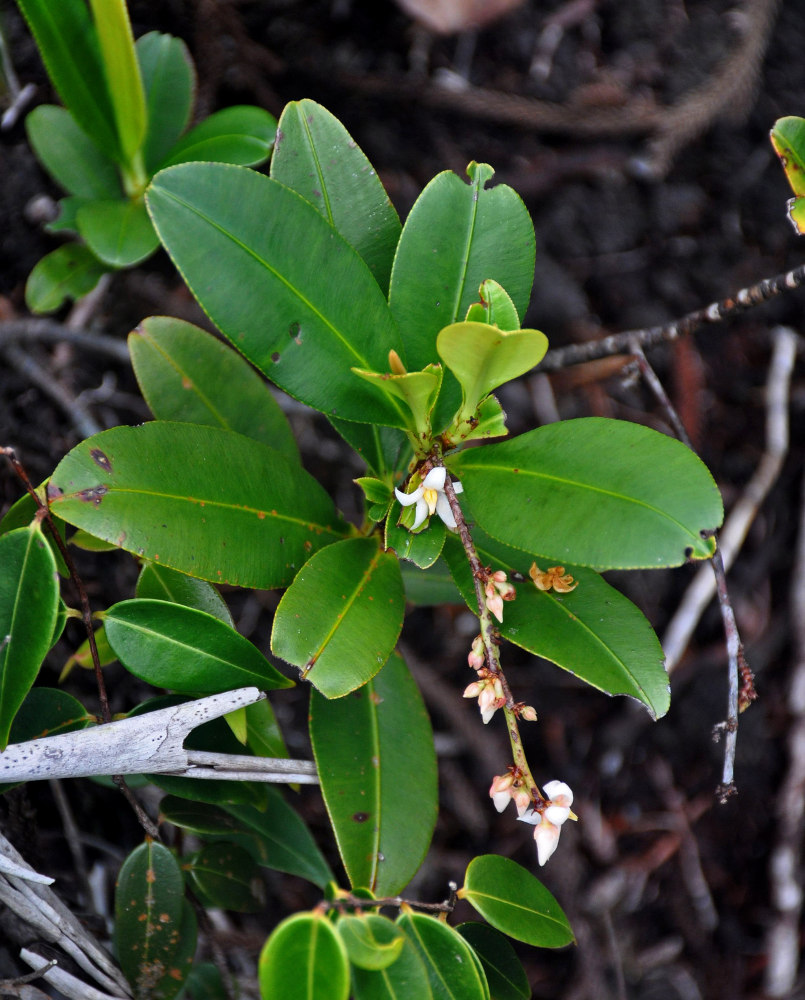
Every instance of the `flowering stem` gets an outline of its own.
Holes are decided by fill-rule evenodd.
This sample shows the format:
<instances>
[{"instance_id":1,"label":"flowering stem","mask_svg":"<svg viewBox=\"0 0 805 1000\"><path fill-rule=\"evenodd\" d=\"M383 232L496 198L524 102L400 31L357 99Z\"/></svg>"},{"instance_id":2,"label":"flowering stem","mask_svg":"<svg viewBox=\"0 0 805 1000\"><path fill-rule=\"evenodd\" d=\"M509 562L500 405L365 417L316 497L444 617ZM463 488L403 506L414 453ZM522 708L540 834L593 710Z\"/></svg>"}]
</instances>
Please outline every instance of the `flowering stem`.
<instances>
[{"instance_id":1,"label":"flowering stem","mask_svg":"<svg viewBox=\"0 0 805 1000\"><path fill-rule=\"evenodd\" d=\"M514 699L500 664L499 645L499 635L486 604L484 584L488 574L479 557L448 473L445 477L444 491L455 519L458 532L472 571L480 628L488 669L493 676L499 679L506 701L504 710L514 763L519 770L526 788L532 797L537 808L545 801L531 773L521 738ZM443 465L441 453L436 453L434 465Z\"/></svg>"}]
</instances>

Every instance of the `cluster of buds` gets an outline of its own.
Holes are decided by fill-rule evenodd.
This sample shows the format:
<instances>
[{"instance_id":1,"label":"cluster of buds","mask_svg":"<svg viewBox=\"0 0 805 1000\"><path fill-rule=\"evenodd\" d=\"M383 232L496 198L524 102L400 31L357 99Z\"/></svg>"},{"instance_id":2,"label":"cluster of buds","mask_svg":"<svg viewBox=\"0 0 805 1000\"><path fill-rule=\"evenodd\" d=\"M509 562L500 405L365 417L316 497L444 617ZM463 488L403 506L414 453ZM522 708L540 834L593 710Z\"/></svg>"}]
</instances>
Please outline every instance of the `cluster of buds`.
<instances>
[{"instance_id":1,"label":"cluster of buds","mask_svg":"<svg viewBox=\"0 0 805 1000\"><path fill-rule=\"evenodd\" d=\"M541 571L535 562L530 566L529 575L537 588L542 591L548 591L552 589L558 593L569 593L577 587L578 583L570 574L565 574L565 568L561 566L549 567L545 572Z\"/></svg>"},{"instance_id":2,"label":"cluster of buds","mask_svg":"<svg viewBox=\"0 0 805 1000\"><path fill-rule=\"evenodd\" d=\"M519 768L511 766L505 775L495 776L489 790L489 794L498 812L503 812L508 805L510 801L514 801L518 812L518 817L523 815L530 807L532 799L523 782Z\"/></svg>"},{"instance_id":3,"label":"cluster of buds","mask_svg":"<svg viewBox=\"0 0 805 1000\"><path fill-rule=\"evenodd\" d=\"M503 610L503 601L510 601L516 598L516 590L513 584L509 583L505 572L500 569L488 575L485 587L485 603L488 610L497 618L498 622L502 622Z\"/></svg>"},{"instance_id":4,"label":"cluster of buds","mask_svg":"<svg viewBox=\"0 0 805 1000\"><path fill-rule=\"evenodd\" d=\"M473 641L470 652L468 655L468 663L471 668L478 671L484 668L486 660L486 654L482 636L479 634Z\"/></svg>"},{"instance_id":5,"label":"cluster of buds","mask_svg":"<svg viewBox=\"0 0 805 1000\"><path fill-rule=\"evenodd\" d=\"M577 816L572 812L573 792L566 783L554 779L544 786L545 800L538 808L526 809L518 816L519 820L535 826L534 835L539 863L542 867L554 852L557 846L562 826L567 819L577 820Z\"/></svg>"},{"instance_id":6,"label":"cluster of buds","mask_svg":"<svg viewBox=\"0 0 805 1000\"><path fill-rule=\"evenodd\" d=\"M478 703L484 725L489 722L497 709L504 707L506 703L506 698L504 694L500 676L494 674L485 667L481 667L478 671L478 680L470 684L463 693L463 697L468 698L478 697Z\"/></svg>"}]
</instances>

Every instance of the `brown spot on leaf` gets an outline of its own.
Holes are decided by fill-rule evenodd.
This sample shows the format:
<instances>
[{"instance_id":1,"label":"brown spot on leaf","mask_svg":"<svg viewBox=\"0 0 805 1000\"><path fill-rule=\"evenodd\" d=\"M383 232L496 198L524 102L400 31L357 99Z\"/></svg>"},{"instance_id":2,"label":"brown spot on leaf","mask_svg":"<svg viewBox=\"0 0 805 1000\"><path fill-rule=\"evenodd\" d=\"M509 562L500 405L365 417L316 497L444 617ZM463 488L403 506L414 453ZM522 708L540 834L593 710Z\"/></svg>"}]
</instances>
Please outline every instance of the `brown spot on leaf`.
<instances>
[{"instance_id":1,"label":"brown spot on leaf","mask_svg":"<svg viewBox=\"0 0 805 1000\"><path fill-rule=\"evenodd\" d=\"M110 460L106 454L99 448L93 448L90 452L90 456L96 464L104 470L110 473L112 472L112 465Z\"/></svg>"},{"instance_id":2,"label":"brown spot on leaf","mask_svg":"<svg viewBox=\"0 0 805 1000\"><path fill-rule=\"evenodd\" d=\"M100 505L102 498L108 493L108 489L104 484L100 484L94 487L83 490L78 493L78 498L83 501L89 503L93 503L96 507Z\"/></svg>"},{"instance_id":3,"label":"brown spot on leaf","mask_svg":"<svg viewBox=\"0 0 805 1000\"><path fill-rule=\"evenodd\" d=\"M352 818L354 822L361 823L366 822L369 818L369 814L364 812L356 812Z\"/></svg>"},{"instance_id":4,"label":"brown spot on leaf","mask_svg":"<svg viewBox=\"0 0 805 1000\"><path fill-rule=\"evenodd\" d=\"M60 487L56 486L50 482L48 482L47 487L47 496L49 500L53 500L61 498L64 494L64 492Z\"/></svg>"}]
</instances>

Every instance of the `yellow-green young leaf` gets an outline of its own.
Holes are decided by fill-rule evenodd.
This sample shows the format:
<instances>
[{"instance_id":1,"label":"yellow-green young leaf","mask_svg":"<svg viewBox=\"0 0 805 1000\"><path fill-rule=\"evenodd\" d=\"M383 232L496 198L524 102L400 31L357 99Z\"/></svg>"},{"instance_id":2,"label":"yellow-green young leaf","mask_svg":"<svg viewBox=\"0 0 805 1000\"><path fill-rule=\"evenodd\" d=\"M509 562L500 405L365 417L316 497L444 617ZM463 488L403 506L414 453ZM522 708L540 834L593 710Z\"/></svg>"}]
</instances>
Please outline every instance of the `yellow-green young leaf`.
<instances>
[{"instance_id":1,"label":"yellow-green young leaf","mask_svg":"<svg viewBox=\"0 0 805 1000\"><path fill-rule=\"evenodd\" d=\"M255 861L245 849L233 843L217 842L206 846L193 856L189 865L190 875L203 900L210 905L239 912L257 912L265 907L265 888Z\"/></svg>"},{"instance_id":2,"label":"yellow-green young leaf","mask_svg":"<svg viewBox=\"0 0 805 1000\"><path fill-rule=\"evenodd\" d=\"M793 193L798 196L805 195L805 118L793 116L787 116L777 120L770 134L771 143L780 160L792 189Z\"/></svg>"},{"instance_id":3,"label":"yellow-green young leaf","mask_svg":"<svg viewBox=\"0 0 805 1000\"><path fill-rule=\"evenodd\" d=\"M386 969L400 957L405 941L405 935L391 920L378 914L370 914L345 915L338 920L336 928L344 943L351 963L360 968L370 970Z\"/></svg>"},{"instance_id":4,"label":"yellow-green young leaf","mask_svg":"<svg viewBox=\"0 0 805 1000\"><path fill-rule=\"evenodd\" d=\"M80 127L107 156L117 161L122 157L115 122L115 116L108 88L96 30L93 26L85 0L19 0L19 5L33 33L49 75L62 101L70 111Z\"/></svg>"},{"instance_id":5,"label":"yellow-green young leaf","mask_svg":"<svg viewBox=\"0 0 805 1000\"><path fill-rule=\"evenodd\" d=\"M124 0L89 0L92 10L105 73L112 102L121 151L125 162L131 162L140 149L146 131L146 111L143 87L127 10Z\"/></svg>"},{"instance_id":6,"label":"yellow-green young leaf","mask_svg":"<svg viewBox=\"0 0 805 1000\"><path fill-rule=\"evenodd\" d=\"M430 430L430 416L442 379L442 371L440 365L429 365L425 370L401 374L372 372L354 368L355 375L376 386L382 391L403 401L410 413L409 428L419 437L428 439Z\"/></svg>"},{"instance_id":7,"label":"yellow-green young leaf","mask_svg":"<svg viewBox=\"0 0 805 1000\"><path fill-rule=\"evenodd\" d=\"M303 670L303 674L326 698L338 698L359 687L376 674L387 660L400 634L404 612L403 585L397 558L381 548L377 538L351 538L327 547L308 560L282 598L275 614L271 640L272 652Z\"/></svg>"},{"instance_id":8,"label":"yellow-green young leaf","mask_svg":"<svg viewBox=\"0 0 805 1000\"><path fill-rule=\"evenodd\" d=\"M59 594L55 559L38 523L16 529L0 536L0 690L0 752L6 748L13 720L35 680L43 660L51 645L58 614Z\"/></svg>"},{"instance_id":9,"label":"yellow-green young leaf","mask_svg":"<svg viewBox=\"0 0 805 1000\"><path fill-rule=\"evenodd\" d=\"M119 874L115 897L115 948L119 963L134 991L135 1000L169 1000L178 993L190 964L180 973L182 962L177 966L177 959L185 953L189 944L195 945L195 934L190 934L190 941L182 939L188 929L183 911L184 882L178 862L170 851L160 844L147 840L128 856Z\"/></svg>"},{"instance_id":10,"label":"yellow-green young leaf","mask_svg":"<svg viewBox=\"0 0 805 1000\"><path fill-rule=\"evenodd\" d=\"M464 451L445 460L451 472L464 483L461 505L485 532L504 543L561 564L566 562L598 569L652 568L681 565L685 560L709 558L715 550L713 534L723 519L723 505L713 478L699 458L682 443L643 426L604 418L584 418L547 425L508 441Z\"/></svg>"},{"instance_id":11,"label":"yellow-green young leaf","mask_svg":"<svg viewBox=\"0 0 805 1000\"><path fill-rule=\"evenodd\" d=\"M94 665L89 640L85 639L78 648L65 662L58 680L61 684L75 666L89 670L94 669ZM105 630L102 626L94 631L94 639L100 666L104 667L116 661L117 657L106 639Z\"/></svg>"},{"instance_id":12,"label":"yellow-green young leaf","mask_svg":"<svg viewBox=\"0 0 805 1000\"><path fill-rule=\"evenodd\" d=\"M409 913L399 916L397 923L412 944L426 968L433 997L439 1000L490 1000L489 988L482 968L468 943L452 927L436 918L419 913Z\"/></svg>"},{"instance_id":13,"label":"yellow-green young leaf","mask_svg":"<svg viewBox=\"0 0 805 1000\"><path fill-rule=\"evenodd\" d=\"M351 368L384 371L392 348L405 360L402 342L385 298L361 257L308 202L286 187L250 170L218 163L189 163L159 171L145 195L150 213L162 241L194 295L217 326L252 363L292 395L332 417L406 428L404 404L356 378Z\"/></svg>"},{"instance_id":14,"label":"yellow-green young leaf","mask_svg":"<svg viewBox=\"0 0 805 1000\"><path fill-rule=\"evenodd\" d=\"M319 913L298 913L286 919L276 927L264 946L260 956L258 974L262 1000L348 1000L350 984L349 963L343 942L325 916Z\"/></svg>"},{"instance_id":15,"label":"yellow-green young leaf","mask_svg":"<svg viewBox=\"0 0 805 1000\"><path fill-rule=\"evenodd\" d=\"M243 434L276 449L290 461L299 462L299 453L288 422L265 382L243 357L211 334L190 323L170 317L148 317L130 334L128 340L132 363L140 389L154 416L160 420L171 420L220 427Z\"/></svg>"},{"instance_id":16,"label":"yellow-green young leaf","mask_svg":"<svg viewBox=\"0 0 805 1000\"><path fill-rule=\"evenodd\" d=\"M156 686L188 694L212 694L254 684L264 690L293 686L293 682L278 672L273 666L249 641L220 620L200 611L166 601L133 599L118 603L102 614L108 642L124 666L136 676Z\"/></svg>"},{"instance_id":17,"label":"yellow-green young leaf","mask_svg":"<svg viewBox=\"0 0 805 1000\"><path fill-rule=\"evenodd\" d=\"M476 528L473 536L482 564L504 570L511 580L515 573L526 579L516 585L517 599L506 604L500 631L505 638L535 654L551 661L593 686L611 695L628 695L644 704L654 719L667 713L670 702L669 684L662 647L650 624L638 608L593 570L566 564L563 568L578 584L569 594L538 590L528 575L534 557L493 540ZM475 607L474 582L463 547L453 542L445 550L445 559L469 607ZM540 558L537 569L548 570L548 563Z\"/></svg>"},{"instance_id":18,"label":"yellow-green young leaf","mask_svg":"<svg viewBox=\"0 0 805 1000\"><path fill-rule=\"evenodd\" d=\"M467 900L491 925L510 937L538 947L555 948L569 944L575 939L567 919L553 895L527 870L510 859L495 855L484 855L474 859L467 868L464 887L459 892L460 898Z\"/></svg>"},{"instance_id":19,"label":"yellow-green young leaf","mask_svg":"<svg viewBox=\"0 0 805 1000\"><path fill-rule=\"evenodd\" d=\"M463 393L462 416L465 420L474 415L479 403L494 389L527 372L541 361L548 347L548 341L544 334L536 330L518 330L507 332L485 323L459 322L444 328L437 337L437 347L440 357L457 378Z\"/></svg>"},{"instance_id":20,"label":"yellow-green young leaf","mask_svg":"<svg viewBox=\"0 0 805 1000\"><path fill-rule=\"evenodd\" d=\"M397 893L406 886L418 869L429 846L437 814L437 774L432 729L418 689L402 659L395 653L376 677L345 699L329 700L313 692L310 709L310 734L323 794L343 862L353 888L365 887L382 896Z\"/></svg>"},{"instance_id":21,"label":"yellow-green young leaf","mask_svg":"<svg viewBox=\"0 0 805 1000\"><path fill-rule=\"evenodd\" d=\"M52 510L61 518L142 557L209 581L269 589L287 584L312 552L341 538L347 532L328 495L308 473L261 443L227 430L189 424L157 421L134 428L116 427L83 441L64 458L51 477L49 488Z\"/></svg>"},{"instance_id":22,"label":"yellow-green young leaf","mask_svg":"<svg viewBox=\"0 0 805 1000\"><path fill-rule=\"evenodd\" d=\"M286 105L280 120L271 166L271 177L291 188L311 203L363 258L383 291L387 292L392 263L401 228L397 214L369 161L340 122L321 105L306 99Z\"/></svg>"},{"instance_id":23,"label":"yellow-green young leaf","mask_svg":"<svg viewBox=\"0 0 805 1000\"><path fill-rule=\"evenodd\" d=\"M508 938L487 924L471 921L457 925L456 929L470 945L482 964L489 985L491 996L496 1000L529 1000L531 993L527 975Z\"/></svg>"},{"instance_id":24,"label":"yellow-green young leaf","mask_svg":"<svg viewBox=\"0 0 805 1000\"><path fill-rule=\"evenodd\" d=\"M514 331L520 329L520 320L517 310L505 289L497 282L490 279L483 282L479 289L480 301L471 305L468 310L465 319L471 322L478 322L493 325L504 331Z\"/></svg>"}]
</instances>

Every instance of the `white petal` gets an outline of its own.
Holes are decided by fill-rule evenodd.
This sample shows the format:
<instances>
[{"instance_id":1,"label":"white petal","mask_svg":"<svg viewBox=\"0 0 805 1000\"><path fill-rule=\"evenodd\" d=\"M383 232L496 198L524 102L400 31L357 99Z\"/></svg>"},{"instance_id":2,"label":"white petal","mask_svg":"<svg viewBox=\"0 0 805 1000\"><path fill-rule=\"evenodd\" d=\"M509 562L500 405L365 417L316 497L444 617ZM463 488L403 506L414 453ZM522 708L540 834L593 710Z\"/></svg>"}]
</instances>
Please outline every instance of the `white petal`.
<instances>
[{"instance_id":1,"label":"white petal","mask_svg":"<svg viewBox=\"0 0 805 1000\"><path fill-rule=\"evenodd\" d=\"M572 804L573 800L573 792L567 784L558 780L552 780L543 786L543 790L548 799L555 801L561 805L565 805L569 808ZM564 797L564 801L559 802L560 797Z\"/></svg>"},{"instance_id":2,"label":"white petal","mask_svg":"<svg viewBox=\"0 0 805 1000\"><path fill-rule=\"evenodd\" d=\"M452 483L455 494L463 493L463 486L460 481L455 481Z\"/></svg>"},{"instance_id":3,"label":"white petal","mask_svg":"<svg viewBox=\"0 0 805 1000\"><path fill-rule=\"evenodd\" d=\"M436 507L436 512L448 528L456 528L456 521L448 500L445 494L439 492Z\"/></svg>"},{"instance_id":4,"label":"white petal","mask_svg":"<svg viewBox=\"0 0 805 1000\"><path fill-rule=\"evenodd\" d=\"M493 804L499 813L505 810L511 800L511 797L508 790L497 792L492 795Z\"/></svg>"},{"instance_id":5,"label":"white petal","mask_svg":"<svg viewBox=\"0 0 805 1000\"><path fill-rule=\"evenodd\" d=\"M411 528L412 531L419 527L429 515L428 505L424 498L420 497L417 501L415 520Z\"/></svg>"},{"instance_id":6,"label":"white petal","mask_svg":"<svg viewBox=\"0 0 805 1000\"><path fill-rule=\"evenodd\" d=\"M427 474L422 482L423 489L434 489L441 492L443 490L447 471L445 467L441 466L434 468Z\"/></svg>"},{"instance_id":7,"label":"white petal","mask_svg":"<svg viewBox=\"0 0 805 1000\"><path fill-rule=\"evenodd\" d=\"M542 820L541 814L534 809L530 808L525 810L522 814L518 816L518 820L533 825L538 825Z\"/></svg>"},{"instance_id":8,"label":"white petal","mask_svg":"<svg viewBox=\"0 0 805 1000\"><path fill-rule=\"evenodd\" d=\"M570 811L569 807L553 804L545 809L543 815L545 820L557 826L561 826L568 818Z\"/></svg>"},{"instance_id":9,"label":"white petal","mask_svg":"<svg viewBox=\"0 0 805 1000\"><path fill-rule=\"evenodd\" d=\"M395 494L401 505L408 506L420 500L424 492L423 486L419 486L416 490L409 494L404 493L395 488Z\"/></svg>"},{"instance_id":10,"label":"white petal","mask_svg":"<svg viewBox=\"0 0 805 1000\"><path fill-rule=\"evenodd\" d=\"M555 851L558 844L560 828L548 822L543 822L535 830L535 838L539 863L542 867Z\"/></svg>"}]
</instances>

